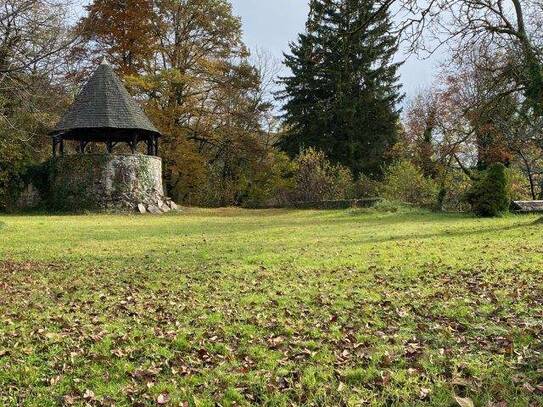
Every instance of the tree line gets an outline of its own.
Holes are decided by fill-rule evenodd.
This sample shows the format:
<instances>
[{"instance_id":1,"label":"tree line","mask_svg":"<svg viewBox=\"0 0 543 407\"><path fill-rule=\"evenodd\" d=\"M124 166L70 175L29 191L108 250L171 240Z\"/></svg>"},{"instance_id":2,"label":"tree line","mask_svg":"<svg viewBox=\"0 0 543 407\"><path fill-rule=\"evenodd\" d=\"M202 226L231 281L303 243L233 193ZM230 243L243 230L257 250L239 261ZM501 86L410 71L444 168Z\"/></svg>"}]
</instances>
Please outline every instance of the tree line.
<instances>
[{"instance_id":1,"label":"tree line","mask_svg":"<svg viewBox=\"0 0 543 407\"><path fill-rule=\"evenodd\" d=\"M214 206L224 205L271 206L297 201L381 196L442 209L462 209L476 184L487 178L487 169L498 164L505 166L513 198L538 198L542 195L541 118L543 111L543 74L541 70L541 7L536 1L498 0L447 0L439 2L415 0L312 0L305 30L292 42L283 62L290 72L279 79L273 62L263 53L249 51L242 40L241 22L227 0L94 0L87 5L80 19L70 15L74 5L64 0L0 0L0 207L10 207L29 167L49 158L48 130L60 116L99 60L105 55L163 135L162 150L165 183L169 195L182 204ZM430 55L441 47L446 47L450 56L440 68L434 85L406 102L399 81L400 49L407 50L410 58ZM281 91L271 93L277 82Z\"/></svg>"}]
</instances>

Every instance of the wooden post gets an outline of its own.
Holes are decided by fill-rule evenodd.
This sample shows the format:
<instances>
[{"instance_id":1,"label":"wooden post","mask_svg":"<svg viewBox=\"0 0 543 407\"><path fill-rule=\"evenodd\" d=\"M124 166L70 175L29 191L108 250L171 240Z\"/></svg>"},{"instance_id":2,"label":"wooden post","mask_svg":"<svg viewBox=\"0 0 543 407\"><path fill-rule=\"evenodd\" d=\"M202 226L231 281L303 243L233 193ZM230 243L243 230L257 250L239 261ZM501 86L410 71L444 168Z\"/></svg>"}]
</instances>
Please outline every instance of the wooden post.
<instances>
[{"instance_id":1,"label":"wooden post","mask_svg":"<svg viewBox=\"0 0 543 407\"><path fill-rule=\"evenodd\" d=\"M135 154L137 146L137 137L138 136L134 135L131 142L129 142L129 145L131 149L132 154Z\"/></svg>"},{"instance_id":2,"label":"wooden post","mask_svg":"<svg viewBox=\"0 0 543 407\"><path fill-rule=\"evenodd\" d=\"M64 154L64 140L61 136L60 141L60 155L63 156Z\"/></svg>"},{"instance_id":3,"label":"wooden post","mask_svg":"<svg viewBox=\"0 0 543 407\"><path fill-rule=\"evenodd\" d=\"M56 137L52 137L52 156L55 157L56 157L56 151L57 141L57 137L55 136Z\"/></svg>"}]
</instances>

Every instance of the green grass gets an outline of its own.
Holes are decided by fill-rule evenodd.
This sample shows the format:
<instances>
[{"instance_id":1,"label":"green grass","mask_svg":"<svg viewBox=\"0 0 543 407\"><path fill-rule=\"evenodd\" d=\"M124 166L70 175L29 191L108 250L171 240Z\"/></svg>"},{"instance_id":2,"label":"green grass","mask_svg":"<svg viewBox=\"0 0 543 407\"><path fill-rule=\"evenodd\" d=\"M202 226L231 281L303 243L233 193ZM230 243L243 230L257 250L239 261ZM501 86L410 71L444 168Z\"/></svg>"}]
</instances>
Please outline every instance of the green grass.
<instances>
[{"instance_id":1,"label":"green grass","mask_svg":"<svg viewBox=\"0 0 543 407\"><path fill-rule=\"evenodd\" d=\"M513 216L497 219L477 219L462 215L433 214L415 211L387 214L364 211L192 210L169 216L0 216L0 406L108 405L155 405L159 399L167 405L198 406L266 405L270 406L413 405L456 406L455 396L471 399L476 406L543 406L543 233L534 216Z\"/></svg>"}]
</instances>

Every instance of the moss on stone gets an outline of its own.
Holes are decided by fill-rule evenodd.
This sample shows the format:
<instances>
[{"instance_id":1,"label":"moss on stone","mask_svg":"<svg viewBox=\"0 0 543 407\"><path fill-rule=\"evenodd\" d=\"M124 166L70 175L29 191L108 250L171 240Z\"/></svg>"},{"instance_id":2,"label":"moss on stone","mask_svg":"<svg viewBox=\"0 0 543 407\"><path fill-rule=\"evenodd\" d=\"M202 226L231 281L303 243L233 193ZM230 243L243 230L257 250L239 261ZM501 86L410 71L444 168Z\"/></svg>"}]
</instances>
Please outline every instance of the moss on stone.
<instances>
[{"instance_id":1,"label":"moss on stone","mask_svg":"<svg viewBox=\"0 0 543 407\"><path fill-rule=\"evenodd\" d=\"M138 203L153 204L162 198L163 192L162 185L161 162L160 158L143 155L121 155L102 154L98 155L72 155L60 157L53 160L50 169L50 192L49 201L52 208L59 210L75 211L94 210L122 210L135 208Z\"/></svg>"}]
</instances>

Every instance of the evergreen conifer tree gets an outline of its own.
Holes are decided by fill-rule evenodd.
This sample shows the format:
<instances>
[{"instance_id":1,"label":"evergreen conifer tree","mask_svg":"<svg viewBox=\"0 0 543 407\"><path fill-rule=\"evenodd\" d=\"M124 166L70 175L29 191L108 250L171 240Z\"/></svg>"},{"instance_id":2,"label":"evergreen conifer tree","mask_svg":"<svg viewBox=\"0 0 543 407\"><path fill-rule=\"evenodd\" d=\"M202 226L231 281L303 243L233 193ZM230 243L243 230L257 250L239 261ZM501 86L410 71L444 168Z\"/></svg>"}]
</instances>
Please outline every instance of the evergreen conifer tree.
<instances>
[{"instance_id":1,"label":"evergreen conifer tree","mask_svg":"<svg viewBox=\"0 0 543 407\"><path fill-rule=\"evenodd\" d=\"M397 72L399 64L393 61L397 48L397 38L391 34L391 22L387 12L376 13L378 6L374 0L313 0L305 34L300 35L297 43L291 45L291 54L285 56L285 64L292 70L292 75L282 78L284 89L282 96L284 103L285 134L279 145L293 157L303 148L312 147L324 151L331 160L347 166L356 174L363 173L370 176L379 176L389 150L396 141L399 113L397 106L402 97Z\"/></svg>"},{"instance_id":2,"label":"evergreen conifer tree","mask_svg":"<svg viewBox=\"0 0 543 407\"><path fill-rule=\"evenodd\" d=\"M280 97L285 101L285 123L288 128L288 135L282 138L280 142L282 149L294 156L307 147L323 145L321 139L324 135L320 126L324 123L323 116L327 107L324 103L331 95L325 93L327 89L323 88L322 71L322 47L317 37L318 24L322 17L325 2L321 0L312 0L310 6L310 12L306 27L306 32L299 35L297 43L291 43L290 49L291 54L285 54L285 64L292 72L291 77L281 78L285 88Z\"/></svg>"}]
</instances>

